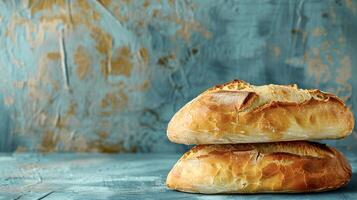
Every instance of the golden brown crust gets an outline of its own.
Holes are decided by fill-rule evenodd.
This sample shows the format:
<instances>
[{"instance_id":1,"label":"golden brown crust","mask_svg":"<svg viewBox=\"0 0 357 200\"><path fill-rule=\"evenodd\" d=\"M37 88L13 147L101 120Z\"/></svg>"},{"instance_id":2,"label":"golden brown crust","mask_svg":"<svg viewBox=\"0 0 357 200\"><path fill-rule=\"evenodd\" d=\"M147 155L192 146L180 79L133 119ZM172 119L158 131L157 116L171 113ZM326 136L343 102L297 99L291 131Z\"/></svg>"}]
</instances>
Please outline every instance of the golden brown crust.
<instances>
[{"instance_id":1,"label":"golden brown crust","mask_svg":"<svg viewBox=\"0 0 357 200\"><path fill-rule=\"evenodd\" d=\"M232 143L269 142L299 140L328 139L333 139L345 137L351 133L354 126L354 121L353 114L337 96L316 90L306 90L300 89L295 85L274 85L254 86L242 81L235 80L233 82L213 87L200 95L187 104L175 114L168 126L167 135L172 142L188 144L223 144Z\"/></svg>"},{"instance_id":2,"label":"golden brown crust","mask_svg":"<svg viewBox=\"0 0 357 200\"><path fill-rule=\"evenodd\" d=\"M297 141L293 142L263 143L250 144L218 145L200 145L193 148L182 156L181 158L175 165L168 175L166 185L171 189L187 192L198 193L262 193L285 192L295 193L302 192L313 192L331 190L339 188L347 184L351 177L351 167L342 154L335 149L322 144L302 141Z\"/></svg>"}]
</instances>

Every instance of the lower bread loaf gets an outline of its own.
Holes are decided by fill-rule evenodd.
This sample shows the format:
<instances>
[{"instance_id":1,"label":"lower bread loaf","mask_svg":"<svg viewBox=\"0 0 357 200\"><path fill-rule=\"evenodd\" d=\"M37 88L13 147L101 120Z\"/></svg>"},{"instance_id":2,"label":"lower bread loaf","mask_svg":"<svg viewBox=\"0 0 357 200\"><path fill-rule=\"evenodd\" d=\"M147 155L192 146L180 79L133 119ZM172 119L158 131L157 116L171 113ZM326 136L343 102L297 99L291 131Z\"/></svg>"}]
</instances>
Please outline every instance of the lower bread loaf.
<instances>
[{"instance_id":1,"label":"lower bread loaf","mask_svg":"<svg viewBox=\"0 0 357 200\"><path fill-rule=\"evenodd\" d=\"M170 172L167 178L167 186L172 189L186 192L211 194L214 193L266 193L287 192L291 193L306 192L316 192L336 189L347 184L351 177L351 167L342 154L335 149L322 144L303 141L296 141L294 142L260 143L252 144L198 145L183 155Z\"/></svg>"}]
</instances>

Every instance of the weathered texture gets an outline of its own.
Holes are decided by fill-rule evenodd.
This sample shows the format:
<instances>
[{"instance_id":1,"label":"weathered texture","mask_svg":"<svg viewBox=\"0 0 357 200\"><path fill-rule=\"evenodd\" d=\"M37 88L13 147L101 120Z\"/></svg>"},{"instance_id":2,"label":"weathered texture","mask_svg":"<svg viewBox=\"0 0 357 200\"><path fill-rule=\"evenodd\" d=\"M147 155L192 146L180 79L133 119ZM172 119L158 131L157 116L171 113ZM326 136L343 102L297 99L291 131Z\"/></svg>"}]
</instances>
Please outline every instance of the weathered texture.
<instances>
[{"instance_id":1,"label":"weathered texture","mask_svg":"<svg viewBox=\"0 0 357 200\"><path fill-rule=\"evenodd\" d=\"M165 135L167 124L173 114L183 105L201 92L213 85L236 79L245 80L257 85L270 83L281 84L296 83L303 88L317 88L337 94L356 112L357 90L357 80L351 76L357 73L357 44L356 40L357 22L357 2L352 0L306 1L257 1L216 1L212 0L188 1L140 1L81 1L51 0L47 1L30 0L26 1L0 1L0 151L30 151L141 152L184 151L186 147L169 143ZM352 147L356 140L356 133L344 140L328 142L333 145L342 145Z\"/></svg>"},{"instance_id":2,"label":"weathered texture","mask_svg":"<svg viewBox=\"0 0 357 200\"><path fill-rule=\"evenodd\" d=\"M0 200L18 199L20 200L35 199L42 199L46 200L53 199L71 199L75 200L84 199L111 199L115 200L120 199L193 199L197 200L202 199L218 200L231 199L237 200L244 199L266 199L270 200L281 199L321 199L325 200L334 199L341 199L352 200L356 199L357 185L357 157L355 153L343 150L343 152L349 160L352 166L353 171L352 179L348 185L338 190L329 192L302 194L297 195L291 194L270 194L248 195L203 195L183 193L174 191L168 189L165 184L166 176L171 168L182 154L124 154L118 155L96 154L70 154L58 153L44 155L23 153L17 154L0 154Z\"/></svg>"}]
</instances>

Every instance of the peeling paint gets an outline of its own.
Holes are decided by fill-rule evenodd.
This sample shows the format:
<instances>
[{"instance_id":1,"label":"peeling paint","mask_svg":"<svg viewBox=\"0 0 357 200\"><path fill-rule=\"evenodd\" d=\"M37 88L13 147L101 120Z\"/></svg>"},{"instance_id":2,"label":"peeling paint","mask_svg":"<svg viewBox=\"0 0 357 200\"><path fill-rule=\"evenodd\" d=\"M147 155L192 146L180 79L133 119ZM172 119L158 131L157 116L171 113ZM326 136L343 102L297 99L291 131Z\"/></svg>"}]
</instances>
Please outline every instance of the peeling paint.
<instances>
[{"instance_id":1,"label":"peeling paint","mask_svg":"<svg viewBox=\"0 0 357 200\"><path fill-rule=\"evenodd\" d=\"M50 10L55 6L61 7L62 8L66 6L66 0L50 0L46 1L40 0L29 0L29 1L28 5L31 10L31 14L33 15L44 10Z\"/></svg>"},{"instance_id":2,"label":"peeling paint","mask_svg":"<svg viewBox=\"0 0 357 200\"><path fill-rule=\"evenodd\" d=\"M59 141L57 135L51 131L46 131L43 136L40 148L41 153L42 152L54 152Z\"/></svg>"},{"instance_id":3,"label":"peeling paint","mask_svg":"<svg viewBox=\"0 0 357 200\"><path fill-rule=\"evenodd\" d=\"M61 58L61 54L58 52L51 52L47 53L47 58L51 60L59 60Z\"/></svg>"},{"instance_id":4,"label":"peeling paint","mask_svg":"<svg viewBox=\"0 0 357 200\"><path fill-rule=\"evenodd\" d=\"M81 80L82 80L87 77L87 76L91 70L91 62L92 62L88 52L87 51L83 46L79 46L76 50L74 56L74 61L77 67L76 70L77 77Z\"/></svg>"},{"instance_id":5,"label":"peeling paint","mask_svg":"<svg viewBox=\"0 0 357 200\"><path fill-rule=\"evenodd\" d=\"M112 0L98 0L99 4L100 3L105 7L109 7L111 3Z\"/></svg>"},{"instance_id":6,"label":"peeling paint","mask_svg":"<svg viewBox=\"0 0 357 200\"><path fill-rule=\"evenodd\" d=\"M117 143L108 142L104 141L99 139L100 140L95 140L90 142L88 146L90 146L91 150L91 151L95 152L108 153L116 153L125 152L125 151L123 147L122 142L115 142ZM135 150L131 151L134 152L135 152Z\"/></svg>"},{"instance_id":7,"label":"peeling paint","mask_svg":"<svg viewBox=\"0 0 357 200\"><path fill-rule=\"evenodd\" d=\"M145 64L148 64L149 60L149 54L147 49L146 48L142 48L139 50L139 54L141 58Z\"/></svg>"},{"instance_id":8,"label":"peeling paint","mask_svg":"<svg viewBox=\"0 0 357 200\"><path fill-rule=\"evenodd\" d=\"M163 66L167 65L170 60L175 59L176 59L176 56L172 54L165 56L159 58L157 62L158 64Z\"/></svg>"},{"instance_id":9,"label":"peeling paint","mask_svg":"<svg viewBox=\"0 0 357 200\"><path fill-rule=\"evenodd\" d=\"M54 120L54 126L59 129L62 129L68 126L68 122L67 121L65 117L64 119L61 115L57 115L55 119Z\"/></svg>"},{"instance_id":10,"label":"peeling paint","mask_svg":"<svg viewBox=\"0 0 357 200\"><path fill-rule=\"evenodd\" d=\"M124 46L120 48L115 51L113 57L111 61L111 68L108 73L111 75L119 75L130 76L132 70L131 53L129 48Z\"/></svg>"},{"instance_id":11,"label":"peeling paint","mask_svg":"<svg viewBox=\"0 0 357 200\"><path fill-rule=\"evenodd\" d=\"M91 30L91 35L94 40L95 40L96 44L96 49L102 54L109 54L112 48L113 40L112 36L101 29L97 27L93 27Z\"/></svg>"},{"instance_id":12,"label":"peeling paint","mask_svg":"<svg viewBox=\"0 0 357 200\"><path fill-rule=\"evenodd\" d=\"M111 111L123 111L128 103L128 96L123 92L121 91L117 93L107 93L101 102L101 107L104 108L110 108Z\"/></svg>"}]
</instances>

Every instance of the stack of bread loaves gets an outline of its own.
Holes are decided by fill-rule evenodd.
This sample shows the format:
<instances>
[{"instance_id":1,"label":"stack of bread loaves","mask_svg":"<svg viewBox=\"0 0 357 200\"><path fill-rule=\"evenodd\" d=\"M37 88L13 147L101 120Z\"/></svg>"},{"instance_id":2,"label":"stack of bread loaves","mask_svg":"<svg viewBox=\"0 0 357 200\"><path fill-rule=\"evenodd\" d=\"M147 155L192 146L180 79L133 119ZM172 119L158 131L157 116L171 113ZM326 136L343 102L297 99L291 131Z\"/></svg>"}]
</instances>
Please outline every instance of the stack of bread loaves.
<instances>
[{"instance_id":1,"label":"stack of bread loaves","mask_svg":"<svg viewBox=\"0 0 357 200\"><path fill-rule=\"evenodd\" d=\"M188 103L175 114L168 126L167 135L171 142L186 144L198 144L180 158L168 175L167 180L167 186L172 189L186 192L199 193L262 193L285 192L311 192L331 190L336 189L347 184L351 177L351 167L345 157L334 148L314 142L303 141L305 140L336 139L345 137L351 133L354 126L353 114L337 96L316 90L306 90L300 89L295 85L271 85L255 86L243 81L235 80L209 89Z\"/></svg>"}]
</instances>

